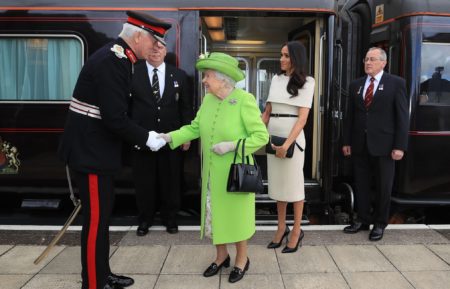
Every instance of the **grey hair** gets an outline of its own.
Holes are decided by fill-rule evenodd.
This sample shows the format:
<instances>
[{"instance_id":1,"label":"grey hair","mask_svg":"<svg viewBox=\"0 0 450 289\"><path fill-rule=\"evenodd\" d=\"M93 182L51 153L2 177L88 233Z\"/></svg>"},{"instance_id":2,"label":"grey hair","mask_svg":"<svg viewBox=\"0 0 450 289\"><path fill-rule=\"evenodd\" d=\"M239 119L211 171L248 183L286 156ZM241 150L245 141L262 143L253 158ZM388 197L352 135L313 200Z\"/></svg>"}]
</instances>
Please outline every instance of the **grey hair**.
<instances>
[{"instance_id":1,"label":"grey hair","mask_svg":"<svg viewBox=\"0 0 450 289\"><path fill-rule=\"evenodd\" d=\"M381 61L385 61L387 60L387 56L385 51L381 48L377 47L372 47L368 50L371 51L378 50L380 53L380 59Z\"/></svg>"},{"instance_id":2,"label":"grey hair","mask_svg":"<svg viewBox=\"0 0 450 289\"><path fill-rule=\"evenodd\" d=\"M222 81L225 82L225 85L231 87L229 88L234 88L236 84L236 81L232 79L232 78L227 75L215 70L211 70L214 72L217 79Z\"/></svg>"},{"instance_id":3,"label":"grey hair","mask_svg":"<svg viewBox=\"0 0 450 289\"><path fill-rule=\"evenodd\" d=\"M119 35L119 37L124 38L130 38L137 32L145 33L149 34L149 32L141 28L134 25L128 23L124 23L123 26L123 28Z\"/></svg>"}]
</instances>

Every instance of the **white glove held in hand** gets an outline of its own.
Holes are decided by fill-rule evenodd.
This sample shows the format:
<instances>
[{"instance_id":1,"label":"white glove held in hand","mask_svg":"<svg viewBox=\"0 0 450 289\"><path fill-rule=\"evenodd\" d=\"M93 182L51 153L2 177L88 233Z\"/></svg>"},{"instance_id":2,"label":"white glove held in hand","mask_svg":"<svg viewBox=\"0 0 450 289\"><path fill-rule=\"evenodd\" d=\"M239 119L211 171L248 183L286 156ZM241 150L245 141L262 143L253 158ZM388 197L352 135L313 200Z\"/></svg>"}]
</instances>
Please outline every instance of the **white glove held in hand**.
<instances>
[{"instance_id":1,"label":"white glove held in hand","mask_svg":"<svg viewBox=\"0 0 450 289\"><path fill-rule=\"evenodd\" d=\"M157 137L158 139L162 139L163 140L167 143L173 142L172 141L171 136L168 134L160 133Z\"/></svg>"},{"instance_id":2,"label":"white glove held in hand","mask_svg":"<svg viewBox=\"0 0 450 289\"><path fill-rule=\"evenodd\" d=\"M221 155L231 151L234 151L236 147L236 144L233 142L221 142L212 146L211 150L215 153Z\"/></svg>"},{"instance_id":3,"label":"white glove held in hand","mask_svg":"<svg viewBox=\"0 0 450 289\"><path fill-rule=\"evenodd\" d=\"M149 134L148 141L147 139L146 145L153 151L157 151L166 144L166 141L164 139L160 138L158 138L158 133L157 133L154 131L150 131Z\"/></svg>"}]
</instances>

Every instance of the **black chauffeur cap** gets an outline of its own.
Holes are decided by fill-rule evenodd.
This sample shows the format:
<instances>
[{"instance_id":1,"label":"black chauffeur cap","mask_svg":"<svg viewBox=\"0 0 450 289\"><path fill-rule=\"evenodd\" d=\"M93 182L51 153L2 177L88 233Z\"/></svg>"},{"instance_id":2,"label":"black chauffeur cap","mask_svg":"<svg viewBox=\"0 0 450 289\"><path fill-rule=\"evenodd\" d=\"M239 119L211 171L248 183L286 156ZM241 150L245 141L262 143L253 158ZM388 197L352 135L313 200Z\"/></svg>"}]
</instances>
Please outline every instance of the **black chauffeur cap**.
<instances>
[{"instance_id":1,"label":"black chauffeur cap","mask_svg":"<svg viewBox=\"0 0 450 289\"><path fill-rule=\"evenodd\" d=\"M159 19L148 14L136 11L127 11L128 18L126 23L128 23L141 28L151 33L158 41L164 45L166 45L164 38L166 31L171 28L172 24L164 22Z\"/></svg>"}]
</instances>

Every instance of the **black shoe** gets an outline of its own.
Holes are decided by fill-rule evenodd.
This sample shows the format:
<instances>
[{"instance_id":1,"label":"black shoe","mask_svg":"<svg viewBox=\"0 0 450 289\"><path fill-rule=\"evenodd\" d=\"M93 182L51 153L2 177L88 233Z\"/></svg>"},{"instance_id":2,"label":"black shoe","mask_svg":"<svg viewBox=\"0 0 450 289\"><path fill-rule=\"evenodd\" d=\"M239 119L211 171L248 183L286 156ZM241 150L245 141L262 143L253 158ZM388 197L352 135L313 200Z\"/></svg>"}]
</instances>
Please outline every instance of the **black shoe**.
<instances>
[{"instance_id":1,"label":"black shoe","mask_svg":"<svg viewBox=\"0 0 450 289\"><path fill-rule=\"evenodd\" d=\"M359 223L360 222L356 222L351 225L344 228L344 233L346 233L351 234L356 233L362 230L369 230L369 224Z\"/></svg>"},{"instance_id":2,"label":"black shoe","mask_svg":"<svg viewBox=\"0 0 450 289\"><path fill-rule=\"evenodd\" d=\"M247 257L247 261L243 270L238 267L234 267L229 276L228 282L229 281L230 283L234 283L240 280L244 277L245 273L249 268L250 262L248 258Z\"/></svg>"},{"instance_id":3,"label":"black shoe","mask_svg":"<svg viewBox=\"0 0 450 289\"><path fill-rule=\"evenodd\" d=\"M141 222L138 227L136 232L137 236L144 236L148 233L150 225L146 222Z\"/></svg>"},{"instance_id":4,"label":"black shoe","mask_svg":"<svg viewBox=\"0 0 450 289\"><path fill-rule=\"evenodd\" d=\"M285 232L284 232L280 241L276 243L276 242L271 241L267 246L267 248L271 249L278 248L280 247L282 243L284 238L287 237L290 231L289 227L286 224L286 227Z\"/></svg>"},{"instance_id":5,"label":"black shoe","mask_svg":"<svg viewBox=\"0 0 450 289\"><path fill-rule=\"evenodd\" d=\"M384 228L380 226L375 225L371 231L369 235L369 240L373 241L377 241L382 239L383 237L384 232Z\"/></svg>"},{"instance_id":6,"label":"black shoe","mask_svg":"<svg viewBox=\"0 0 450 289\"><path fill-rule=\"evenodd\" d=\"M178 227L175 223L175 225L171 225L166 227L166 231L170 234L174 234L178 233L179 229L178 231Z\"/></svg>"},{"instance_id":7,"label":"black shoe","mask_svg":"<svg viewBox=\"0 0 450 289\"><path fill-rule=\"evenodd\" d=\"M115 288L117 288L113 286L122 286L119 288L130 286L134 284L134 280L131 278L126 276L122 276L111 273L107 278L107 283Z\"/></svg>"},{"instance_id":8,"label":"black shoe","mask_svg":"<svg viewBox=\"0 0 450 289\"><path fill-rule=\"evenodd\" d=\"M105 289L123 289L123 287L118 285L115 285L117 286L107 284L102 288Z\"/></svg>"},{"instance_id":9,"label":"black shoe","mask_svg":"<svg viewBox=\"0 0 450 289\"><path fill-rule=\"evenodd\" d=\"M216 275L221 268L223 267L228 268L230 265L230 256L228 255L226 259L219 265L218 265L214 262L204 271L203 276L206 277L210 277Z\"/></svg>"},{"instance_id":10,"label":"black shoe","mask_svg":"<svg viewBox=\"0 0 450 289\"><path fill-rule=\"evenodd\" d=\"M293 253L297 251L300 244L300 248L301 246L302 240L304 237L304 232L302 229L299 238L295 247L293 248L291 248L286 245L284 249L283 247L282 253Z\"/></svg>"}]
</instances>

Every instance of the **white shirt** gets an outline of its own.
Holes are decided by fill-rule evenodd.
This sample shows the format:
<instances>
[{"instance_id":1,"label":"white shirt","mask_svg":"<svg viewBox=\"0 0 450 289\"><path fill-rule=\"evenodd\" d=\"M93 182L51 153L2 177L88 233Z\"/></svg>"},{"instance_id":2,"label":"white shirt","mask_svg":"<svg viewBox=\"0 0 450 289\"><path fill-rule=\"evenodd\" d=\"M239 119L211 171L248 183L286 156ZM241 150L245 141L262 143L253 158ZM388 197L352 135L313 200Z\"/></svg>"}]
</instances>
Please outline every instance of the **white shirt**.
<instances>
[{"instance_id":1,"label":"white shirt","mask_svg":"<svg viewBox=\"0 0 450 289\"><path fill-rule=\"evenodd\" d=\"M165 84L165 72L166 66L164 62L160 65L161 66L156 67L158 70L157 72L159 84L159 90L162 98L164 92ZM154 74L153 70L155 67L153 66L147 62L146 63L148 70L148 74L150 82L152 85L153 74Z\"/></svg>"},{"instance_id":2,"label":"white shirt","mask_svg":"<svg viewBox=\"0 0 450 289\"><path fill-rule=\"evenodd\" d=\"M377 89L381 79L384 72L382 69L378 74L374 76L375 80L374 81L374 85L373 96L375 96ZM365 98L366 92L370 84L370 80L372 77L368 75L366 80L365 83L362 97Z\"/></svg>"}]
</instances>

